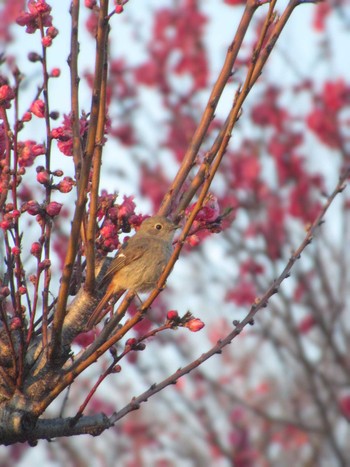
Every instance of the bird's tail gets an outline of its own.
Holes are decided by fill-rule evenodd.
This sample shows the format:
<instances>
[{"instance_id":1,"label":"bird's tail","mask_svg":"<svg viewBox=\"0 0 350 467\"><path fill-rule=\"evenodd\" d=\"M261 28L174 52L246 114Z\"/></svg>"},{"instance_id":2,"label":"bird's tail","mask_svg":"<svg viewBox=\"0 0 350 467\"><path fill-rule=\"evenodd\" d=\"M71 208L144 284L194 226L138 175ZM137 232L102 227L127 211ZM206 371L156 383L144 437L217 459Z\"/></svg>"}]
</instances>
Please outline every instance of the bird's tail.
<instances>
[{"instance_id":1,"label":"bird's tail","mask_svg":"<svg viewBox=\"0 0 350 467\"><path fill-rule=\"evenodd\" d=\"M87 329L92 329L107 313L106 306L108 302L114 294L113 293L109 293L107 288L106 293L98 304L97 306L89 318L88 322L87 323ZM117 301L121 295L123 292L122 292L116 296Z\"/></svg>"}]
</instances>

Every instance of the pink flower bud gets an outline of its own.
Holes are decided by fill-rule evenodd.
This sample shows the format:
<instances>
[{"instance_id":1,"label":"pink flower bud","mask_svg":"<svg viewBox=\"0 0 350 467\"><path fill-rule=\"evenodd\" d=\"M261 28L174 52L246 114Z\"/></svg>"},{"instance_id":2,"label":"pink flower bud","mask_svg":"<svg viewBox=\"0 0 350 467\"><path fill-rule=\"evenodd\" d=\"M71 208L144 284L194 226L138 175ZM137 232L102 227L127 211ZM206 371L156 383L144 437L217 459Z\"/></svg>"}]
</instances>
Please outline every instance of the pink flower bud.
<instances>
[{"instance_id":1,"label":"pink flower bud","mask_svg":"<svg viewBox=\"0 0 350 467\"><path fill-rule=\"evenodd\" d=\"M44 36L41 41L43 46L46 47L50 47L52 44L52 37L48 36Z\"/></svg>"},{"instance_id":2,"label":"pink flower bud","mask_svg":"<svg viewBox=\"0 0 350 467\"><path fill-rule=\"evenodd\" d=\"M1 106L4 102L6 104L7 102L15 97L15 94L13 90L10 86L5 84L6 85L0 86L0 104Z\"/></svg>"},{"instance_id":3,"label":"pink flower bud","mask_svg":"<svg viewBox=\"0 0 350 467\"><path fill-rule=\"evenodd\" d=\"M202 329L205 325L201 320L197 318L194 318L190 320L183 326L187 328L192 332L196 332Z\"/></svg>"},{"instance_id":4,"label":"pink flower bud","mask_svg":"<svg viewBox=\"0 0 350 467\"><path fill-rule=\"evenodd\" d=\"M20 286L18 290L21 295L24 295L27 291L26 287L24 286Z\"/></svg>"},{"instance_id":5,"label":"pink flower bud","mask_svg":"<svg viewBox=\"0 0 350 467\"><path fill-rule=\"evenodd\" d=\"M60 177L63 175L63 171L59 169L51 173L55 176Z\"/></svg>"},{"instance_id":6,"label":"pink flower bud","mask_svg":"<svg viewBox=\"0 0 350 467\"><path fill-rule=\"evenodd\" d=\"M6 230L10 229L12 225L12 222L9 220L4 220L0 222L0 225L1 229Z\"/></svg>"},{"instance_id":7,"label":"pink flower bud","mask_svg":"<svg viewBox=\"0 0 350 467\"><path fill-rule=\"evenodd\" d=\"M86 7L90 9L93 9L96 5L97 4L96 0L86 0L84 1L85 7Z\"/></svg>"},{"instance_id":8,"label":"pink flower bud","mask_svg":"<svg viewBox=\"0 0 350 467\"><path fill-rule=\"evenodd\" d=\"M49 216L53 217L59 214L63 204L53 201L46 206L46 211Z\"/></svg>"},{"instance_id":9,"label":"pink flower bud","mask_svg":"<svg viewBox=\"0 0 350 467\"><path fill-rule=\"evenodd\" d=\"M127 346L132 347L136 345L137 341L136 338L130 338L126 341L125 346Z\"/></svg>"},{"instance_id":10,"label":"pink flower bud","mask_svg":"<svg viewBox=\"0 0 350 467\"><path fill-rule=\"evenodd\" d=\"M115 10L116 14L121 14L123 11L123 6L121 5L116 5Z\"/></svg>"},{"instance_id":11,"label":"pink flower bud","mask_svg":"<svg viewBox=\"0 0 350 467\"><path fill-rule=\"evenodd\" d=\"M74 183L73 179L70 177L64 177L64 179L60 181L57 185L57 189L62 193L67 193L71 191L73 187Z\"/></svg>"},{"instance_id":12,"label":"pink flower bud","mask_svg":"<svg viewBox=\"0 0 350 467\"><path fill-rule=\"evenodd\" d=\"M14 209L12 213L12 217L15 219L17 219L20 215L20 211L18 209Z\"/></svg>"},{"instance_id":13,"label":"pink flower bud","mask_svg":"<svg viewBox=\"0 0 350 467\"><path fill-rule=\"evenodd\" d=\"M51 71L51 77L59 77L61 72L59 68L53 68Z\"/></svg>"},{"instance_id":14,"label":"pink flower bud","mask_svg":"<svg viewBox=\"0 0 350 467\"><path fill-rule=\"evenodd\" d=\"M167 319L171 321L172 321L178 318L178 312L175 310L171 310L169 311L168 311L167 315Z\"/></svg>"},{"instance_id":15,"label":"pink flower bud","mask_svg":"<svg viewBox=\"0 0 350 467\"><path fill-rule=\"evenodd\" d=\"M32 255L36 257L40 257L41 252L42 248L42 245L38 242L34 242L31 247L31 249L30 251Z\"/></svg>"},{"instance_id":16,"label":"pink flower bud","mask_svg":"<svg viewBox=\"0 0 350 467\"><path fill-rule=\"evenodd\" d=\"M30 52L28 55L28 60L32 62L34 62L41 61L42 59L42 58L38 53L34 52Z\"/></svg>"},{"instance_id":17,"label":"pink flower bud","mask_svg":"<svg viewBox=\"0 0 350 467\"><path fill-rule=\"evenodd\" d=\"M44 270L49 268L51 265L51 261L48 259L44 259L44 260L40 262L38 266L40 270Z\"/></svg>"},{"instance_id":18,"label":"pink flower bud","mask_svg":"<svg viewBox=\"0 0 350 467\"><path fill-rule=\"evenodd\" d=\"M32 118L32 114L29 112L25 112L22 117L22 121L25 122L30 121Z\"/></svg>"},{"instance_id":19,"label":"pink flower bud","mask_svg":"<svg viewBox=\"0 0 350 467\"><path fill-rule=\"evenodd\" d=\"M33 200L29 200L24 207L24 210L28 210L26 211L31 215L37 215L41 210L39 203Z\"/></svg>"},{"instance_id":20,"label":"pink flower bud","mask_svg":"<svg viewBox=\"0 0 350 467\"><path fill-rule=\"evenodd\" d=\"M16 256L20 254L20 248L16 246L14 246L11 250L14 255Z\"/></svg>"},{"instance_id":21,"label":"pink flower bud","mask_svg":"<svg viewBox=\"0 0 350 467\"><path fill-rule=\"evenodd\" d=\"M50 26L47 30L46 32L48 37L55 38L58 34L59 33L58 29L53 26Z\"/></svg>"},{"instance_id":22,"label":"pink flower bud","mask_svg":"<svg viewBox=\"0 0 350 467\"><path fill-rule=\"evenodd\" d=\"M40 118L44 118L45 114L45 104L42 100L38 99L31 104L30 111L35 115Z\"/></svg>"},{"instance_id":23,"label":"pink flower bud","mask_svg":"<svg viewBox=\"0 0 350 467\"><path fill-rule=\"evenodd\" d=\"M37 181L41 184L45 185L49 185L50 181L50 176L46 171L42 171L42 172L37 173Z\"/></svg>"}]
</instances>

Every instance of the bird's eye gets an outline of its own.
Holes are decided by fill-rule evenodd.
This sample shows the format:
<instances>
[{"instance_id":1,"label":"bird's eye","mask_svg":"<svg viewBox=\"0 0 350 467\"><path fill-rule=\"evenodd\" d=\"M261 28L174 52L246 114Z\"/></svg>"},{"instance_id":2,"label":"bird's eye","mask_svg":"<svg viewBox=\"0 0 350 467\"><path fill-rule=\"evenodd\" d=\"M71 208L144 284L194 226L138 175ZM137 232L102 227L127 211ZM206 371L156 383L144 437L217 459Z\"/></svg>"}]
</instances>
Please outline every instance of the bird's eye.
<instances>
[{"instance_id":1,"label":"bird's eye","mask_svg":"<svg viewBox=\"0 0 350 467\"><path fill-rule=\"evenodd\" d=\"M161 225L163 224L158 223L154 225L156 226L154 227L158 230L161 230L163 226Z\"/></svg>"}]
</instances>

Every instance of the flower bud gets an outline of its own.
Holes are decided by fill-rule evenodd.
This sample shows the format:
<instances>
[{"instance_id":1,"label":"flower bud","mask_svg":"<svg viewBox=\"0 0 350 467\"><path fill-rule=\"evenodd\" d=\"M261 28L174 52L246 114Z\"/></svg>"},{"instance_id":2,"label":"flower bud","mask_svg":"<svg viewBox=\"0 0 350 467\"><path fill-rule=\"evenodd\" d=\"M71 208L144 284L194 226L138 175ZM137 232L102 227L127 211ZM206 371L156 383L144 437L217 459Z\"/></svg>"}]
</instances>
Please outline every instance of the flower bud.
<instances>
[{"instance_id":1,"label":"flower bud","mask_svg":"<svg viewBox=\"0 0 350 467\"><path fill-rule=\"evenodd\" d=\"M197 318L194 318L185 323L184 327L188 328L191 332L196 332L202 329L205 325L201 320Z\"/></svg>"},{"instance_id":2,"label":"flower bud","mask_svg":"<svg viewBox=\"0 0 350 467\"><path fill-rule=\"evenodd\" d=\"M53 201L47 205L45 209L48 215L52 217L53 217L59 214L63 204Z\"/></svg>"},{"instance_id":3,"label":"flower bud","mask_svg":"<svg viewBox=\"0 0 350 467\"><path fill-rule=\"evenodd\" d=\"M172 321L178 318L178 312L175 310L171 310L169 311L168 311L167 315L167 319L171 321Z\"/></svg>"}]
</instances>

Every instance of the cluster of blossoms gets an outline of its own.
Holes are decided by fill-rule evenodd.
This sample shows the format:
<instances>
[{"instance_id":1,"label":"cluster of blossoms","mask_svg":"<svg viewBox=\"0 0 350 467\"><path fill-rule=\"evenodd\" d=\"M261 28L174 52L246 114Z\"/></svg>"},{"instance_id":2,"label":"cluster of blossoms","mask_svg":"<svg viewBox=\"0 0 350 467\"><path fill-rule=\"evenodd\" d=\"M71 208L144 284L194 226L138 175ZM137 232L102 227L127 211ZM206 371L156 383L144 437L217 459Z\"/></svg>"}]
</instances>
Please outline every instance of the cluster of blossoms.
<instances>
[{"instance_id":1,"label":"cluster of blossoms","mask_svg":"<svg viewBox=\"0 0 350 467\"><path fill-rule=\"evenodd\" d=\"M131 195L129 198L125 195L121 204L116 203L117 194L109 194L104 190L99 198L99 206L97 214L97 219L102 223L99 232L99 236L96 243L99 251L105 254L118 248L119 244L119 233L122 232L126 233L130 232L132 228L138 228L143 220L143 216L134 214L136 206Z\"/></svg>"},{"instance_id":2,"label":"cluster of blossoms","mask_svg":"<svg viewBox=\"0 0 350 467\"><path fill-rule=\"evenodd\" d=\"M208 194L202 208L200 210L197 214L193 223L186 242L191 246L196 246L208 236L212 233L218 233L222 231L222 222L224 216L220 215L220 209L217 197L212 194ZM196 206L195 202L186 209L185 215L188 217Z\"/></svg>"},{"instance_id":3,"label":"cluster of blossoms","mask_svg":"<svg viewBox=\"0 0 350 467\"><path fill-rule=\"evenodd\" d=\"M350 104L350 86L345 83L342 79L333 82L329 81L325 83L321 92L314 97L314 107L307 117L307 123L309 127L317 136L323 144L333 149L337 149L343 146L344 142L344 137L342 133L341 116L341 112L345 109L349 110Z\"/></svg>"},{"instance_id":4,"label":"cluster of blossoms","mask_svg":"<svg viewBox=\"0 0 350 467\"><path fill-rule=\"evenodd\" d=\"M21 26L26 26L26 33L32 34L39 30L42 32L42 44L44 47L48 47L52 45L52 40L57 36L58 30L52 25L51 6L47 4L45 0L29 0L28 5L28 12L23 13L17 17L16 22ZM47 28L45 32L43 28Z\"/></svg>"},{"instance_id":5,"label":"cluster of blossoms","mask_svg":"<svg viewBox=\"0 0 350 467\"><path fill-rule=\"evenodd\" d=\"M72 115L71 114L63 116L63 122L61 126L52 130L51 132L51 136L58 141L58 148L64 155L69 156L73 156L73 144ZM84 112L79 121L80 127L80 135L82 139L86 136L88 128L88 117Z\"/></svg>"}]
</instances>

